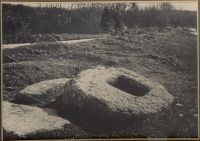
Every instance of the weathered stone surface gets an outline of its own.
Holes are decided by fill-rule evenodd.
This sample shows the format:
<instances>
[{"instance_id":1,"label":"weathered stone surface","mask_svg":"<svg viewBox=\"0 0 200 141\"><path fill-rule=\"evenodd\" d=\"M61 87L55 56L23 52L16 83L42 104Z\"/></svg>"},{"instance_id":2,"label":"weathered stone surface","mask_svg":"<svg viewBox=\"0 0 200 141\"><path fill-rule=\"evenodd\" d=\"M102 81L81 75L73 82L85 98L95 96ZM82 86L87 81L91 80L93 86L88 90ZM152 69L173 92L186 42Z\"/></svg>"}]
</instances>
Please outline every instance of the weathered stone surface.
<instances>
[{"instance_id":1,"label":"weathered stone surface","mask_svg":"<svg viewBox=\"0 0 200 141\"><path fill-rule=\"evenodd\" d=\"M94 120L95 125L98 121L100 124L104 122L110 123L116 121L121 122L120 119L125 119L129 117L135 118L136 117L142 117L156 113L168 108L169 105L173 102L174 98L171 94L169 94L165 88L160 84L149 80L139 75L132 71L126 69L120 68L114 68L96 67L98 68L88 69L80 73L77 78L75 78L68 83L65 87L65 92L62 100L63 106L63 110L67 110L73 114L73 116L79 115L83 119L90 121Z\"/></svg>"},{"instance_id":2,"label":"weathered stone surface","mask_svg":"<svg viewBox=\"0 0 200 141\"><path fill-rule=\"evenodd\" d=\"M2 102L2 121L4 130L9 133L9 132L18 136L25 136L28 134L33 134L37 132L42 132L49 131L57 129L63 129L63 126L67 124L67 125L71 123L67 120L57 116L57 115L53 109L45 108L32 107L27 105L13 104L15 103L6 102Z\"/></svg>"},{"instance_id":3,"label":"weathered stone surface","mask_svg":"<svg viewBox=\"0 0 200 141\"><path fill-rule=\"evenodd\" d=\"M17 94L16 94L15 98L15 102L17 103L26 104L34 105L43 106L55 100L55 98L63 94L64 90L64 85L71 79L65 78L59 78L61 79L56 79L44 81L42 81L38 83L33 84L26 87Z\"/></svg>"}]
</instances>

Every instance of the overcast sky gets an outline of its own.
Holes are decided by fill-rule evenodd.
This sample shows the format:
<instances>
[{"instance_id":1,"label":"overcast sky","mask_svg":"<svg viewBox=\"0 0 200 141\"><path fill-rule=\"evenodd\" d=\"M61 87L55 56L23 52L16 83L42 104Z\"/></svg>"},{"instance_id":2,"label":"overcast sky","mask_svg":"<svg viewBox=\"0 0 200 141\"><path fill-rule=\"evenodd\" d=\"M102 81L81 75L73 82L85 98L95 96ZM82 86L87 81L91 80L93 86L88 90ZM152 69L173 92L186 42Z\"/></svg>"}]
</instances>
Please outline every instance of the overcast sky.
<instances>
[{"instance_id":1,"label":"overcast sky","mask_svg":"<svg viewBox=\"0 0 200 141\"><path fill-rule=\"evenodd\" d=\"M198 7L198 2L196 1L197 2L193 1L195 2L169 2L178 9L187 10L193 11L197 11ZM156 2L139 2L138 5L142 7L151 5L152 4L156 4Z\"/></svg>"},{"instance_id":2,"label":"overcast sky","mask_svg":"<svg viewBox=\"0 0 200 141\"><path fill-rule=\"evenodd\" d=\"M185 1L184 2L182 1L178 2L169 2L178 9L187 10L193 11L197 11L198 7L198 2L196 1L189 1L191 2L187 1L189 2ZM50 4L50 3L46 2L10 2L8 3L16 4L22 4L24 5L37 7L38 6L41 4L42 6L46 6L46 4ZM139 7L144 7L151 6L153 4L157 4L161 2L135 2L137 3ZM53 4L62 4L62 6L67 8L67 7L72 4L69 2L62 3L56 2L51 2L52 5ZM7 3L9 2L5 2Z\"/></svg>"}]
</instances>

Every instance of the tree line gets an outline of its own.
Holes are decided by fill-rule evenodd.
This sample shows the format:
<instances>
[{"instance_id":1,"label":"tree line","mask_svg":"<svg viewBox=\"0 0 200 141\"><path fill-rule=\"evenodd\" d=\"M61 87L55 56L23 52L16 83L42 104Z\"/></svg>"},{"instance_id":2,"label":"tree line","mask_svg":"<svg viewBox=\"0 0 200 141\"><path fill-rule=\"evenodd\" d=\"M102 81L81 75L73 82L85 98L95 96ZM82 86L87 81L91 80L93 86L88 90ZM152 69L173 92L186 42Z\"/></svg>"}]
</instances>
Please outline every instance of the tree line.
<instances>
[{"instance_id":1,"label":"tree line","mask_svg":"<svg viewBox=\"0 0 200 141\"><path fill-rule=\"evenodd\" d=\"M2 4L3 36L3 40L13 36L17 37L22 36L28 38L34 34L57 33L55 34L64 33L85 33L89 34L100 33L108 31L113 27L117 27L117 24L122 27L134 28L136 26L146 27L153 26L162 27L169 26L196 27L196 12L192 11L185 11L176 9L169 3L163 3L155 5L150 7L140 8L137 4L133 3L129 4L121 3L81 3L77 4L73 4L66 8L62 7L62 5L50 5L35 7L20 5Z\"/></svg>"}]
</instances>

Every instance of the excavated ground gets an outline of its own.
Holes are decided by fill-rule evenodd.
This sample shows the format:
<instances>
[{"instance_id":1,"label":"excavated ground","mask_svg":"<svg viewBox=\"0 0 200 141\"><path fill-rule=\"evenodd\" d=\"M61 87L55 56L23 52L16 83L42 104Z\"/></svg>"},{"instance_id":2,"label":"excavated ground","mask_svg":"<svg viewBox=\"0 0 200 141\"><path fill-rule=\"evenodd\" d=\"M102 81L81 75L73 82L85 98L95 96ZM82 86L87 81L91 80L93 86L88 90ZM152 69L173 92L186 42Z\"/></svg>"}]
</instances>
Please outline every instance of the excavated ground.
<instances>
[{"instance_id":1,"label":"excavated ground","mask_svg":"<svg viewBox=\"0 0 200 141\"><path fill-rule=\"evenodd\" d=\"M67 44L52 42L46 42L28 46L21 47L13 49L7 49L3 50L3 99L6 101L12 101L17 93L27 86L41 81L60 78L72 78L82 71L92 66L99 65L113 67L122 67L133 71L151 80L162 84L176 99L176 103L171 108L170 113L162 118L157 118L163 115L154 116L153 119L147 118L144 124L136 127L133 124L113 130L109 130L105 133L100 134L96 133L91 134L87 129L79 129L72 135L76 138L101 137L197 137L197 53L197 37L189 32L180 28L176 28L160 29L151 27L146 29L136 28L128 31L130 33L123 36L111 36L106 39L102 39L76 44ZM62 131L55 132L57 138L63 138ZM73 123L71 127L66 127L65 130L68 131L73 127ZM55 107L60 104L52 104L48 107ZM9 134L4 132L4 133L8 139L11 134ZM72 137L71 133L68 137L66 133L64 138Z\"/></svg>"}]
</instances>

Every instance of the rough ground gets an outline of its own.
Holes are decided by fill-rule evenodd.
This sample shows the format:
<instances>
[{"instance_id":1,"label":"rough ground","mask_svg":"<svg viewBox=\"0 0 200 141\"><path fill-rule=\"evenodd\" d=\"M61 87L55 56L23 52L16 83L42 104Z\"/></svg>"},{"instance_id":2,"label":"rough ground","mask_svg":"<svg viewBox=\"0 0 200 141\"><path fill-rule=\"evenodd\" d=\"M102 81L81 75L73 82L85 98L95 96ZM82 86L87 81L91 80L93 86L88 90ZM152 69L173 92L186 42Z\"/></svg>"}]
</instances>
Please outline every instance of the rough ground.
<instances>
[{"instance_id":1,"label":"rough ground","mask_svg":"<svg viewBox=\"0 0 200 141\"><path fill-rule=\"evenodd\" d=\"M100 65L107 66L122 67L133 71L151 80L162 84L176 99L176 104L171 107L171 111L168 115L158 119L156 115L153 119L147 118L145 122L149 125L147 127L145 123L137 128L132 123L128 126L119 128L102 134L92 134L91 137L197 137L197 52L197 37L189 32L179 28L158 29L153 27L145 29L137 28L129 31L129 34L122 36L112 36L109 38L71 45L67 44L47 42L34 45L21 47L14 49L7 49L3 50L3 98L7 101L13 100L15 94L27 86L41 81L59 78L70 77L70 78L75 76L80 72L92 66ZM81 137L81 131L74 134L74 137ZM88 133L87 129L83 129Z\"/></svg>"}]
</instances>

